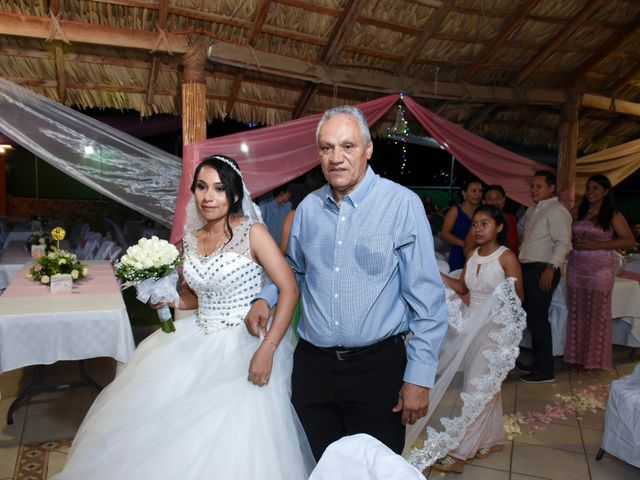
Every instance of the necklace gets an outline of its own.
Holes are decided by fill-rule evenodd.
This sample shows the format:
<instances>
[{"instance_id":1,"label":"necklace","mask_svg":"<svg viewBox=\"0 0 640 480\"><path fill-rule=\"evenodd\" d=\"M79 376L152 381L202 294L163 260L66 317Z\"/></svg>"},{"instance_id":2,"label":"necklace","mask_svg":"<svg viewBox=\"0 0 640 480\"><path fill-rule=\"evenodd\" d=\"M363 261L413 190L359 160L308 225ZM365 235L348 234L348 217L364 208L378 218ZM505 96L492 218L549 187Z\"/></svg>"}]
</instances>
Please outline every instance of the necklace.
<instances>
[{"instance_id":1,"label":"necklace","mask_svg":"<svg viewBox=\"0 0 640 480\"><path fill-rule=\"evenodd\" d=\"M203 254L206 258L218 252L223 248L226 243L227 239L227 235L223 235L220 240L216 243L213 249L208 253L203 249ZM205 239L200 239L203 240Z\"/></svg>"}]
</instances>

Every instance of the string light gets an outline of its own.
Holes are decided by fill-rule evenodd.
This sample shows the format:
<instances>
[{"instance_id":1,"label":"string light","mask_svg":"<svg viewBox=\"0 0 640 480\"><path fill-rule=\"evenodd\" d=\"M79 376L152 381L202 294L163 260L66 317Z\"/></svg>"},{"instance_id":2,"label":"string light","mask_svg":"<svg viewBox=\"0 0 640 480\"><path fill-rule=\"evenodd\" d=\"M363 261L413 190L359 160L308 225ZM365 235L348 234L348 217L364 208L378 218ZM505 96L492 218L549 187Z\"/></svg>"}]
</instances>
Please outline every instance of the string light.
<instances>
[{"instance_id":1,"label":"string light","mask_svg":"<svg viewBox=\"0 0 640 480\"><path fill-rule=\"evenodd\" d=\"M407 157L407 140L410 133L408 123L404 116L405 110L401 104L399 104L396 111L396 116L395 123L392 127L388 128L388 136L394 138L394 144L398 144L396 138L400 137L402 143L401 150L401 161L400 174L410 173L406 171ZM399 95L403 98L403 92Z\"/></svg>"}]
</instances>

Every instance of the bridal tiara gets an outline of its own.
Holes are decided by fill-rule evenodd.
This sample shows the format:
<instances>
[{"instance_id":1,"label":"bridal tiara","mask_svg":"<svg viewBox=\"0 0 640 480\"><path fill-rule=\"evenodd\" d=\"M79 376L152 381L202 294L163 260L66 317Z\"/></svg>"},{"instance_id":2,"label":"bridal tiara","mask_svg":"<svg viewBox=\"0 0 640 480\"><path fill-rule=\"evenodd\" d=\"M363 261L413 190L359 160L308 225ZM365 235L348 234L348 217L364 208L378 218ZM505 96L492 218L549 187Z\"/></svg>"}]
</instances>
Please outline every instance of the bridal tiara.
<instances>
[{"instance_id":1,"label":"bridal tiara","mask_svg":"<svg viewBox=\"0 0 640 480\"><path fill-rule=\"evenodd\" d=\"M213 158L223 162L229 166L239 175L242 180L243 176L241 172L237 166L227 158L222 156L216 155L214 155L209 158Z\"/></svg>"}]
</instances>

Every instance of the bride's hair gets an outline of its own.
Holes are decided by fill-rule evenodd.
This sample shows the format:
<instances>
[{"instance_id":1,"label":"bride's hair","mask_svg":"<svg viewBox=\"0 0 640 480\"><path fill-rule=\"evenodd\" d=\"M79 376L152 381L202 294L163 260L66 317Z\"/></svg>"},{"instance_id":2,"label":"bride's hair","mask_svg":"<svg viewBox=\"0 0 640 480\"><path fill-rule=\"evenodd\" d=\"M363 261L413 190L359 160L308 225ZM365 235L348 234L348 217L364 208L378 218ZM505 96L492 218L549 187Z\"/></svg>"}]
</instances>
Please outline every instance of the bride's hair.
<instances>
[{"instance_id":1,"label":"bride's hair","mask_svg":"<svg viewBox=\"0 0 640 480\"><path fill-rule=\"evenodd\" d=\"M208 166L216 170L223 186L229 207L226 216L226 226L230 236L228 244L233 236L233 232L229 220L230 216L242 214L242 203L244 195L243 182L237 162L230 157L223 155L211 155L200 162L195 170L193 180L190 189L192 193L195 193L198 175L204 166Z\"/></svg>"},{"instance_id":2,"label":"bride's hair","mask_svg":"<svg viewBox=\"0 0 640 480\"><path fill-rule=\"evenodd\" d=\"M479 205L474 212L474 216L478 213L483 212L489 215L495 222L497 227L501 225L503 226L501 231L497 234L497 241L502 245L507 245L506 241L507 227L506 220L503 213L501 209L493 205L487 205Z\"/></svg>"}]
</instances>

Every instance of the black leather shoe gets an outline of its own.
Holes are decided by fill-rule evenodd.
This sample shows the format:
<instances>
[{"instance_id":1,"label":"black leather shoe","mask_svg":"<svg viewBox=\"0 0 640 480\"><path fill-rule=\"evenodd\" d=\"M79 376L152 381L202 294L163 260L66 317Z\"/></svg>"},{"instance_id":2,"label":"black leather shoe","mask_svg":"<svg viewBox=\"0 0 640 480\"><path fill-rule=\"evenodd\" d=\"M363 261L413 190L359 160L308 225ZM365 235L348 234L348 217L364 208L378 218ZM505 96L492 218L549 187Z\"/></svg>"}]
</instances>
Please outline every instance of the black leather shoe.
<instances>
[{"instance_id":1,"label":"black leather shoe","mask_svg":"<svg viewBox=\"0 0 640 480\"><path fill-rule=\"evenodd\" d=\"M533 365L524 363L519 361L516 361L516 367L521 373L525 374L529 374L533 373L534 367Z\"/></svg>"},{"instance_id":2,"label":"black leather shoe","mask_svg":"<svg viewBox=\"0 0 640 480\"><path fill-rule=\"evenodd\" d=\"M552 383L555 381L555 377L552 375L540 373L532 373L520 376L520 381L527 383L539 384L540 383Z\"/></svg>"}]
</instances>

